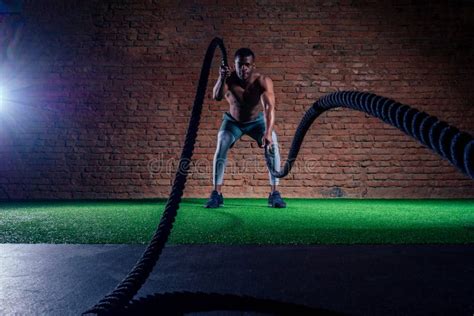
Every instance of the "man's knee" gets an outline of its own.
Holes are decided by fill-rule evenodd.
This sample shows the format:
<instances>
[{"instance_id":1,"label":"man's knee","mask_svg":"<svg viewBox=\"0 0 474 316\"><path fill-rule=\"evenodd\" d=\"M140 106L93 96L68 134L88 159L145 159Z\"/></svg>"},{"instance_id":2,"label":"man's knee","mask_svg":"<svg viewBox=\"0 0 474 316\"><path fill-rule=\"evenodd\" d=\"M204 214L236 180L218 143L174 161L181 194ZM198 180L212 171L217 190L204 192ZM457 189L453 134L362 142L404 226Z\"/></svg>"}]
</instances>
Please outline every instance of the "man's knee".
<instances>
[{"instance_id":1,"label":"man's knee","mask_svg":"<svg viewBox=\"0 0 474 316\"><path fill-rule=\"evenodd\" d=\"M221 157L226 155L227 151L231 146L235 140L234 137L231 132L227 131L219 131L218 136L216 151L216 155L217 157Z\"/></svg>"},{"instance_id":2,"label":"man's knee","mask_svg":"<svg viewBox=\"0 0 474 316\"><path fill-rule=\"evenodd\" d=\"M272 133L272 144L270 147L269 154L272 156L278 156L279 154L279 148L277 136L275 132L273 130Z\"/></svg>"},{"instance_id":3,"label":"man's knee","mask_svg":"<svg viewBox=\"0 0 474 316\"><path fill-rule=\"evenodd\" d=\"M277 135L275 131L272 131L272 141L274 144L278 144L278 140Z\"/></svg>"},{"instance_id":4,"label":"man's knee","mask_svg":"<svg viewBox=\"0 0 474 316\"><path fill-rule=\"evenodd\" d=\"M215 165L217 168L221 168L226 166L227 162L227 158L221 157L216 157L215 161Z\"/></svg>"},{"instance_id":5,"label":"man's knee","mask_svg":"<svg viewBox=\"0 0 474 316\"><path fill-rule=\"evenodd\" d=\"M235 139L233 135L230 131L224 130L223 131L219 131L218 136L218 145L226 145L230 146L234 141Z\"/></svg>"}]
</instances>

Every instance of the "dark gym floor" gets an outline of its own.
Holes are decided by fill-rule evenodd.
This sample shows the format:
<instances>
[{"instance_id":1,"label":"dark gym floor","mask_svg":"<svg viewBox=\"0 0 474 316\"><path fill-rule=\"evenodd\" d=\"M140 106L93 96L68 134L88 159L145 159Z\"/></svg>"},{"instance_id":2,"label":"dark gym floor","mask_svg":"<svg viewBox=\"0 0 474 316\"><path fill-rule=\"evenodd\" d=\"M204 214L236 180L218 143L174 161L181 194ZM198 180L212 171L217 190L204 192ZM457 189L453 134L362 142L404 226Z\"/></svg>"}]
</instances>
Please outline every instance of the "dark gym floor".
<instances>
[{"instance_id":1,"label":"dark gym floor","mask_svg":"<svg viewBox=\"0 0 474 316\"><path fill-rule=\"evenodd\" d=\"M470 245L396 245L306 246L232 246L207 245L203 246L170 246L165 249L159 262L138 297L154 293L164 293L184 291L244 295L257 298L297 304L353 315L474 315L474 247ZM93 305L113 288L125 276L144 250L143 245L50 245L0 244L0 314L40 315L77 315ZM223 314L214 311L213 315Z\"/></svg>"}]
</instances>

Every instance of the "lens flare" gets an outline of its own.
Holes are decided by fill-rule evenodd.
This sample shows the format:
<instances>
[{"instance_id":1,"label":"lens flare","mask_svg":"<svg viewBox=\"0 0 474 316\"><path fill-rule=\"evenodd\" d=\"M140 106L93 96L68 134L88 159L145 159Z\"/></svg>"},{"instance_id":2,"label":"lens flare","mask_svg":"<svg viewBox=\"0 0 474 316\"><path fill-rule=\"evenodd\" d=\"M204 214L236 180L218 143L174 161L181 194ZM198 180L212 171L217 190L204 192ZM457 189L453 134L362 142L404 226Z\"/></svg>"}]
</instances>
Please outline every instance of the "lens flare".
<instances>
[{"instance_id":1,"label":"lens flare","mask_svg":"<svg viewBox=\"0 0 474 316\"><path fill-rule=\"evenodd\" d=\"M1 114L4 110L4 89L2 84L0 82L0 112Z\"/></svg>"}]
</instances>

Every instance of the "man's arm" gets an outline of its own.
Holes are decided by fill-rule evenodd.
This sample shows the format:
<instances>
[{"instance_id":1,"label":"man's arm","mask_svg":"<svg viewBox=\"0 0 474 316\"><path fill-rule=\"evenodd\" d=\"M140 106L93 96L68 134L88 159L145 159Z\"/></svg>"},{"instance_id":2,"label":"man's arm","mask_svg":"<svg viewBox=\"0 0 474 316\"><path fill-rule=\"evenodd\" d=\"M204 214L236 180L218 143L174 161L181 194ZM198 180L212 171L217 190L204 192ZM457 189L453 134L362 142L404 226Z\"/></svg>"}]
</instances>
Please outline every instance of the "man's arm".
<instances>
[{"instance_id":1,"label":"man's arm","mask_svg":"<svg viewBox=\"0 0 474 316\"><path fill-rule=\"evenodd\" d=\"M264 113L264 118L266 129L262 141L262 147L272 144L272 133L274 125L275 119L275 98L273 84L272 80L268 77L264 77L262 81L262 85L263 91L261 99L263 107Z\"/></svg>"},{"instance_id":2,"label":"man's arm","mask_svg":"<svg viewBox=\"0 0 474 316\"><path fill-rule=\"evenodd\" d=\"M227 79L230 75L230 68L227 66L221 65L218 79L213 89L213 99L217 101L221 101L223 98L228 89L226 81Z\"/></svg>"}]
</instances>

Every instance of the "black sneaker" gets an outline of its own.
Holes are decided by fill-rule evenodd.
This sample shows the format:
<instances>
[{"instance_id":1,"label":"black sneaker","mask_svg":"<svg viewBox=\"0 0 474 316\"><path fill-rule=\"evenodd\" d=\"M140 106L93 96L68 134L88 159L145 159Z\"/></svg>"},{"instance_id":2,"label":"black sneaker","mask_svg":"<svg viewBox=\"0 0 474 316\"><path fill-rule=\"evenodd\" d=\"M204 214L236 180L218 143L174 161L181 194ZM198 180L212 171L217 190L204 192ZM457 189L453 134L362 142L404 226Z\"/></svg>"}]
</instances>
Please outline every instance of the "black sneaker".
<instances>
[{"instance_id":1,"label":"black sneaker","mask_svg":"<svg viewBox=\"0 0 474 316\"><path fill-rule=\"evenodd\" d=\"M270 207L279 208L284 208L286 207L286 203L282 200L280 193L277 191L273 191L275 192L270 193L268 199L268 204Z\"/></svg>"},{"instance_id":2,"label":"black sneaker","mask_svg":"<svg viewBox=\"0 0 474 316\"><path fill-rule=\"evenodd\" d=\"M215 190L213 190L205 206L207 208L217 208L224 204L223 201L223 196L221 192L220 194Z\"/></svg>"}]
</instances>

